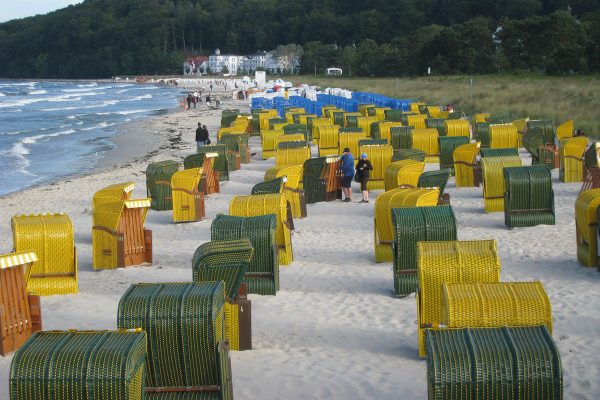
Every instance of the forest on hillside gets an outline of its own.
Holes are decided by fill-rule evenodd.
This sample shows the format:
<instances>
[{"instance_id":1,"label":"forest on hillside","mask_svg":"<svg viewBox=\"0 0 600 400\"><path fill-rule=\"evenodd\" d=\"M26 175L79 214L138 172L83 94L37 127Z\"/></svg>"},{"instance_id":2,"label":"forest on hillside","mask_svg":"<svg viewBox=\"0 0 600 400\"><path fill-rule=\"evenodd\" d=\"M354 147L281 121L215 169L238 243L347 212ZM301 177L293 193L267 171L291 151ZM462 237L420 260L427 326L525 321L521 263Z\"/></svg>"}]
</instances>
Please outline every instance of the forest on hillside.
<instances>
[{"instance_id":1,"label":"forest on hillside","mask_svg":"<svg viewBox=\"0 0 600 400\"><path fill-rule=\"evenodd\" d=\"M218 46L223 53L249 54L259 50L271 50L282 44L299 44L303 46L302 72L312 73L330 66L339 66L352 76L392 76L423 75L430 66L433 74L482 73L525 71L555 74L600 72L600 0L317 0L87 0L82 3L44 15L0 23L0 77L17 78L97 78L118 75L161 74L179 74L185 56L211 53Z\"/></svg>"}]
</instances>

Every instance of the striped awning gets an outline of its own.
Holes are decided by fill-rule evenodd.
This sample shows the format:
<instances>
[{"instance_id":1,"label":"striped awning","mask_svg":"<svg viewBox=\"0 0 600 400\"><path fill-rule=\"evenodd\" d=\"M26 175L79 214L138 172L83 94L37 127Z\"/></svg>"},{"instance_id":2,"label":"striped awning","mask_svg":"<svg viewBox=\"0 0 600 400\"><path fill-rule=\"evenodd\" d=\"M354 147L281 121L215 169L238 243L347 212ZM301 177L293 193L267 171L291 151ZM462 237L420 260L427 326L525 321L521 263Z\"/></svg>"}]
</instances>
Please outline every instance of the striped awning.
<instances>
[{"instance_id":1,"label":"striped awning","mask_svg":"<svg viewBox=\"0 0 600 400\"><path fill-rule=\"evenodd\" d=\"M0 255L0 269L8 268L16 266L32 263L39 260L35 251L28 251L26 252L18 252L4 255Z\"/></svg>"}]
</instances>

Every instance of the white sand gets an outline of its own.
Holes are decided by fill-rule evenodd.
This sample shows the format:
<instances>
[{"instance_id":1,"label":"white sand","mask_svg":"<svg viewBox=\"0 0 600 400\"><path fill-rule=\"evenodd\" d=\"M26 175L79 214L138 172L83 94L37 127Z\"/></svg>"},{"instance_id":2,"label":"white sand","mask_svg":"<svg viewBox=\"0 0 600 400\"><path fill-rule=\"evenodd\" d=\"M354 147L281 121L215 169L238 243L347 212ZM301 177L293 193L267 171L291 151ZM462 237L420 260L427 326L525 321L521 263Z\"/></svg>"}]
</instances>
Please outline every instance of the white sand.
<instances>
[{"instance_id":1,"label":"white sand","mask_svg":"<svg viewBox=\"0 0 600 400\"><path fill-rule=\"evenodd\" d=\"M295 221L296 231L293 236L294 262L281 270L281 291L275 296L251 295L254 351L232 352L234 391L237 399L424 399L427 395L425 361L418 358L415 295L402 299L394 298L391 263L375 264L373 254L373 215L374 191L370 204L332 202L308 205L308 218ZM207 124L211 135L215 135L220 119L219 112L202 110L156 117L143 123L145 134L134 128L120 139L121 153L104 164L105 171L0 198L0 254L12 250L10 218L17 213L66 212L73 220L79 257L79 294L42 298L44 329L115 329L119 297L131 283L139 282L191 281L191 258L195 249L210 238L210 223L217 213L227 212L229 201L235 194L248 194L255 183L262 181L264 173L275 161L261 161L259 138L251 138L252 163L231 174L231 181L222 184L222 194L208 196L206 200L207 219L197 223L173 224L171 212L149 212L146 226L153 230L154 260L153 266L94 272L91 263L91 200L95 191L111 183L129 180L137 182L133 197L145 197L145 169L149 162L181 158L194 152L194 129L199 120ZM600 399L600 360L595 353L600 349L599 272L577 265L575 244L574 203L581 184L559 184L556 169L553 174L557 220L557 225L509 230L505 228L502 213L484 214L481 188L455 189L452 178L448 188L457 218L459 239L496 238L500 253L503 281L542 281L551 298L554 320L554 337L560 350L564 372L565 399ZM160 151L110 169L110 164L135 155L123 150L140 145L140 139ZM8 381L11 356L0 358L0 398L8 400ZM224 107L247 107L247 103L228 100Z\"/></svg>"}]
</instances>

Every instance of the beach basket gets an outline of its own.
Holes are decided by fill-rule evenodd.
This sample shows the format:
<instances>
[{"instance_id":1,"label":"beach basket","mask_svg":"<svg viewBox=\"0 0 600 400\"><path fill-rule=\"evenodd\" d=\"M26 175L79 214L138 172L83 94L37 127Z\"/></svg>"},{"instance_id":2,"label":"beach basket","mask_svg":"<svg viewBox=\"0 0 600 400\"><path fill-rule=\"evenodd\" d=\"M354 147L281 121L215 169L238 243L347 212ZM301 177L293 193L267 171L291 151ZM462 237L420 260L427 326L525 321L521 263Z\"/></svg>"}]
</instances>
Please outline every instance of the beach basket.
<instances>
[{"instance_id":1,"label":"beach basket","mask_svg":"<svg viewBox=\"0 0 600 400\"><path fill-rule=\"evenodd\" d=\"M400 109L390 109L388 108L383 111L384 120L387 121L397 122L401 122L404 112Z\"/></svg>"},{"instance_id":2,"label":"beach basket","mask_svg":"<svg viewBox=\"0 0 600 400\"><path fill-rule=\"evenodd\" d=\"M556 136L558 140L559 141L563 139L568 138L573 136L574 128L574 121L572 120L568 120L556 128Z\"/></svg>"},{"instance_id":3,"label":"beach basket","mask_svg":"<svg viewBox=\"0 0 600 400\"><path fill-rule=\"evenodd\" d=\"M475 123L486 122L486 118L490 117L492 115L489 113L477 113L472 115L472 121L475 125Z\"/></svg>"},{"instance_id":4,"label":"beach basket","mask_svg":"<svg viewBox=\"0 0 600 400\"><path fill-rule=\"evenodd\" d=\"M446 136L446 129L445 122L446 120L442 118L428 118L425 120L426 128L429 129L436 129L438 132L439 137Z\"/></svg>"},{"instance_id":5,"label":"beach basket","mask_svg":"<svg viewBox=\"0 0 600 400\"><path fill-rule=\"evenodd\" d=\"M357 127L356 120L356 118L361 117L364 115L359 112L346 112L344 113L343 122L343 127Z\"/></svg>"},{"instance_id":6,"label":"beach basket","mask_svg":"<svg viewBox=\"0 0 600 400\"><path fill-rule=\"evenodd\" d=\"M251 195L270 194L278 194L283 192L284 183L284 178L282 177L271 180L263 182L260 182L254 185L251 190Z\"/></svg>"},{"instance_id":7,"label":"beach basket","mask_svg":"<svg viewBox=\"0 0 600 400\"><path fill-rule=\"evenodd\" d=\"M221 118L221 127L228 127L230 126L232 122L236 120L241 110L237 109L225 109L222 111Z\"/></svg>"},{"instance_id":8,"label":"beach basket","mask_svg":"<svg viewBox=\"0 0 600 400\"><path fill-rule=\"evenodd\" d=\"M492 283L443 283L441 302L442 306L441 323L448 328L521 326L545 325L550 333L552 332L552 314L551 305L547 294L541 282L494 282Z\"/></svg>"},{"instance_id":9,"label":"beach basket","mask_svg":"<svg viewBox=\"0 0 600 400\"><path fill-rule=\"evenodd\" d=\"M38 261L37 254L33 251L0 255L0 311L0 355L4 356L22 346L34 332L41 330L42 326L40 300L39 296L29 294L26 288L30 273L32 264Z\"/></svg>"},{"instance_id":10,"label":"beach basket","mask_svg":"<svg viewBox=\"0 0 600 400\"><path fill-rule=\"evenodd\" d=\"M278 148L276 151L275 162L276 167L285 167L299 165L301 166L307 159L311 158L311 150L305 141L300 141L296 142L287 142L279 143Z\"/></svg>"},{"instance_id":11,"label":"beach basket","mask_svg":"<svg viewBox=\"0 0 600 400\"><path fill-rule=\"evenodd\" d=\"M228 157L227 146L222 144L218 144L214 145L208 145L198 148L197 153L201 153L208 154L216 153L218 155L215 157L210 157L214 159L213 163L213 170L219 174L219 180L220 182L229 180L230 165L231 161Z\"/></svg>"},{"instance_id":12,"label":"beach basket","mask_svg":"<svg viewBox=\"0 0 600 400\"><path fill-rule=\"evenodd\" d=\"M193 280L199 282L224 281L225 287L225 297L226 301L224 307L225 331L225 337L229 342L230 350L252 350L251 329L251 303L246 297L247 289L243 280L253 256L253 248L248 238L239 239L207 242L197 248L192 258Z\"/></svg>"},{"instance_id":13,"label":"beach basket","mask_svg":"<svg viewBox=\"0 0 600 400\"><path fill-rule=\"evenodd\" d=\"M415 130L426 129L427 129L426 126L425 122L427 118L427 116L422 114L418 115L406 115L405 119L405 123L403 119L403 124L406 126L411 126L415 128Z\"/></svg>"},{"instance_id":14,"label":"beach basket","mask_svg":"<svg viewBox=\"0 0 600 400\"><path fill-rule=\"evenodd\" d=\"M393 147L394 151L402 149L412 149L412 135L413 127L400 127L396 126L390 128L390 143Z\"/></svg>"},{"instance_id":15,"label":"beach basket","mask_svg":"<svg viewBox=\"0 0 600 400\"><path fill-rule=\"evenodd\" d=\"M376 262L389 262L393 261L393 253L392 248L394 232L392 224L392 214L391 210L394 208L424 206L434 206L438 204L439 192L437 188L421 189L423 188L399 188L384 192L378 196L375 202L374 235L374 250Z\"/></svg>"},{"instance_id":16,"label":"beach basket","mask_svg":"<svg viewBox=\"0 0 600 400\"><path fill-rule=\"evenodd\" d=\"M131 329L135 327L143 328L147 335L147 346L145 392L145 399L173 400L199 398L233 399L233 393L230 361L227 343L224 339L224 298L225 286L223 282L143 283L131 285L120 299L117 320L119 328Z\"/></svg>"},{"instance_id":17,"label":"beach basket","mask_svg":"<svg viewBox=\"0 0 600 400\"><path fill-rule=\"evenodd\" d=\"M414 102L409 104L409 108L410 112L417 114L421 113L420 112L420 110L419 106L421 106L425 105L425 103L419 102Z\"/></svg>"},{"instance_id":18,"label":"beach basket","mask_svg":"<svg viewBox=\"0 0 600 400\"><path fill-rule=\"evenodd\" d=\"M391 121L385 121L379 123L379 134L378 139L383 139L387 140L388 143L391 143L391 129L394 128L402 127L403 126L401 122Z\"/></svg>"},{"instance_id":19,"label":"beach basket","mask_svg":"<svg viewBox=\"0 0 600 400\"><path fill-rule=\"evenodd\" d=\"M149 164L146 170L146 179L147 197L151 198L151 209L159 211L172 210L172 199L171 178L173 174L179 170L179 164L177 161L169 160L160 162Z\"/></svg>"},{"instance_id":20,"label":"beach basket","mask_svg":"<svg viewBox=\"0 0 600 400\"><path fill-rule=\"evenodd\" d=\"M102 204L115 202L129 199L134 188L134 182L130 181L110 185L98 191L94 194L93 199L92 207L94 208Z\"/></svg>"},{"instance_id":21,"label":"beach basket","mask_svg":"<svg viewBox=\"0 0 600 400\"><path fill-rule=\"evenodd\" d=\"M399 150L394 150L392 157L392 162L410 159L418 161L422 161L424 162L426 155L422 150L414 149L401 149Z\"/></svg>"},{"instance_id":22,"label":"beach basket","mask_svg":"<svg viewBox=\"0 0 600 400\"><path fill-rule=\"evenodd\" d=\"M275 152L277 148L277 137L284 135L283 129L279 130L269 130L261 131L262 143L262 156L263 160L265 160L275 156Z\"/></svg>"},{"instance_id":23,"label":"beach basket","mask_svg":"<svg viewBox=\"0 0 600 400\"><path fill-rule=\"evenodd\" d=\"M345 132L340 130L339 137L338 154L342 154L344 148L349 148L352 154L359 155L359 149L358 142L361 140L367 139L367 136L365 132L361 130L357 132ZM359 162L356 158L354 162Z\"/></svg>"},{"instance_id":24,"label":"beach basket","mask_svg":"<svg viewBox=\"0 0 600 400\"><path fill-rule=\"evenodd\" d=\"M385 191L395 189L401 186L413 187L413 188L417 187L419 177L423 171L425 166L424 162L412 160L403 160L390 163L385 170Z\"/></svg>"},{"instance_id":25,"label":"beach basket","mask_svg":"<svg viewBox=\"0 0 600 400\"><path fill-rule=\"evenodd\" d=\"M524 135L527 130L526 126L529 119L530 118L521 118L523 119L513 120L511 123L516 126L519 138L518 139L519 144L519 148L524 147L523 145L523 141Z\"/></svg>"},{"instance_id":26,"label":"beach basket","mask_svg":"<svg viewBox=\"0 0 600 400\"><path fill-rule=\"evenodd\" d=\"M264 109L266 110L261 110L259 114L259 124L261 133L263 132L261 131L269 130L269 120L272 118L276 118L278 114L276 109Z\"/></svg>"},{"instance_id":27,"label":"beach basket","mask_svg":"<svg viewBox=\"0 0 600 400\"><path fill-rule=\"evenodd\" d=\"M11 222L13 237L13 245L16 252L36 251L37 259L33 264L27 282L27 291L33 294L41 296L78 293L78 266L77 253L74 243L74 229L70 218L65 214L45 214L17 215L12 217Z\"/></svg>"},{"instance_id":28,"label":"beach basket","mask_svg":"<svg viewBox=\"0 0 600 400\"><path fill-rule=\"evenodd\" d=\"M476 140L481 142L481 147L486 148L490 147L490 143L491 139L490 134L490 123L484 122L479 122L474 125L474 135L473 135Z\"/></svg>"},{"instance_id":29,"label":"beach basket","mask_svg":"<svg viewBox=\"0 0 600 400\"><path fill-rule=\"evenodd\" d=\"M468 121L463 119L456 119L454 120L444 120L446 136L451 137L466 137L469 141L471 136L470 131L470 125Z\"/></svg>"},{"instance_id":30,"label":"beach basket","mask_svg":"<svg viewBox=\"0 0 600 400\"><path fill-rule=\"evenodd\" d=\"M233 216L249 217L272 214L277 215L276 236L276 243L278 247L280 265L288 265L293 261L293 257L291 237L291 230L293 230L293 222L290 210L288 214L288 201L284 194L267 194L264 195L234 196L229 205L229 214Z\"/></svg>"},{"instance_id":31,"label":"beach basket","mask_svg":"<svg viewBox=\"0 0 600 400\"><path fill-rule=\"evenodd\" d=\"M487 213L504 211L504 167L520 167L522 163L519 156L508 156L506 157L486 157L481 159L481 164L483 179L483 193L485 209Z\"/></svg>"},{"instance_id":32,"label":"beach basket","mask_svg":"<svg viewBox=\"0 0 600 400\"><path fill-rule=\"evenodd\" d=\"M379 121L376 117L372 116L367 116L363 117L357 117L357 127L361 129L365 132L366 136L369 137L373 136L373 132L372 127L374 125Z\"/></svg>"},{"instance_id":33,"label":"beach basket","mask_svg":"<svg viewBox=\"0 0 600 400\"><path fill-rule=\"evenodd\" d=\"M424 151L426 154L425 163L432 163L439 162L439 154L438 131L435 129L414 129L412 132L412 145L414 149L418 149Z\"/></svg>"},{"instance_id":34,"label":"beach basket","mask_svg":"<svg viewBox=\"0 0 600 400\"><path fill-rule=\"evenodd\" d=\"M420 174L417 185L417 187L422 188L438 188L439 192L439 204L449 204L450 200L449 194L445 193L445 188L449 179L451 174L449 168L445 168L435 171L426 171Z\"/></svg>"},{"instance_id":35,"label":"beach basket","mask_svg":"<svg viewBox=\"0 0 600 400\"><path fill-rule=\"evenodd\" d=\"M600 168L600 142L593 141L588 147L584 154L584 168L586 172L594 168Z\"/></svg>"},{"instance_id":36,"label":"beach basket","mask_svg":"<svg viewBox=\"0 0 600 400\"><path fill-rule=\"evenodd\" d=\"M223 127L218 130L217 133L217 141L220 143L222 139L225 135L231 135L229 134L238 135L249 135L246 131L247 126L240 126L236 125L236 126L227 127Z\"/></svg>"},{"instance_id":37,"label":"beach basket","mask_svg":"<svg viewBox=\"0 0 600 400\"><path fill-rule=\"evenodd\" d=\"M425 241L444 241L457 240L456 218L451 206L429 206L425 207L392 208L393 238L393 263L394 289L397 296L406 296L416 291L418 287L417 261L417 243Z\"/></svg>"},{"instance_id":38,"label":"beach basket","mask_svg":"<svg viewBox=\"0 0 600 400\"><path fill-rule=\"evenodd\" d=\"M480 149L480 142L476 142L458 146L453 152L454 166L454 171L456 179L456 188L465 187L474 187L479 185L478 174L481 178L481 170L477 159Z\"/></svg>"},{"instance_id":39,"label":"beach basket","mask_svg":"<svg viewBox=\"0 0 600 400\"><path fill-rule=\"evenodd\" d=\"M560 165L559 174L559 178L561 181L566 183L579 182L583 181L584 173L583 174L584 168L583 158L588 142L586 137L571 137L573 138L561 139L559 146Z\"/></svg>"},{"instance_id":40,"label":"beach basket","mask_svg":"<svg viewBox=\"0 0 600 400\"><path fill-rule=\"evenodd\" d=\"M251 194L262 194L283 193L287 199L290 205L293 218L303 218L307 216L307 210L304 190L300 189L301 180L303 176L303 164L299 165L295 165L283 167L273 167L266 171L265 176L265 180L272 181L278 178L281 178L283 184L278 191L267 192L264 187L261 190L265 193L254 193L254 187Z\"/></svg>"},{"instance_id":41,"label":"beach basket","mask_svg":"<svg viewBox=\"0 0 600 400\"><path fill-rule=\"evenodd\" d=\"M392 110L388 107L374 107L376 108L372 108L368 109L368 113L370 117L374 117L375 119L380 121L388 119L387 118L386 113L390 110Z\"/></svg>"},{"instance_id":42,"label":"beach basket","mask_svg":"<svg viewBox=\"0 0 600 400\"><path fill-rule=\"evenodd\" d=\"M554 132L554 124L552 120L527 120L526 131L537 127L542 130L544 139L544 143L553 144L555 135Z\"/></svg>"},{"instance_id":43,"label":"beach basket","mask_svg":"<svg viewBox=\"0 0 600 400\"><path fill-rule=\"evenodd\" d=\"M426 333L427 363L428 399L433 400L475 399L498 400L514 399L519 400L533 399L563 400L563 383L561 362L559 352L546 327L542 326L524 327L478 328L448 329L428 329Z\"/></svg>"},{"instance_id":44,"label":"beach basket","mask_svg":"<svg viewBox=\"0 0 600 400\"><path fill-rule=\"evenodd\" d=\"M323 126L333 126L330 119L325 117L321 118L316 118L312 120L309 124L309 128L311 131L312 140L314 141L314 140L318 141L319 139L319 128Z\"/></svg>"},{"instance_id":45,"label":"beach basket","mask_svg":"<svg viewBox=\"0 0 600 400\"><path fill-rule=\"evenodd\" d=\"M303 187L306 198L306 203L309 204L324 201L332 201L341 198L341 181L343 174L340 168L341 161L339 157L335 156L312 158L305 161L303 169Z\"/></svg>"},{"instance_id":46,"label":"beach basket","mask_svg":"<svg viewBox=\"0 0 600 400\"><path fill-rule=\"evenodd\" d=\"M519 148L519 137L516 126L510 123L508 124L493 124L489 126L489 131L490 141L489 148Z\"/></svg>"},{"instance_id":47,"label":"beach basket","mask_svg":"<svg viewBox=\"0 0 600 400\"><path fill-rule=\"evenodd\" d=\"M317 128L318 134L318 153L319 157L322 157L330 155L337 155L339 146L339 125L322 125Z\"/></svg>"},{"instance_id":48,"label":"beach basket","mask_svg":"<svg viewBox=\"0 0 600 400\"><path fill-rule=\"evenodd\" d=\"M244 281L247 286L248 293L266 295L275 295L279 288L279 280L278 253L276 245L276 226L277 218L275 214L252 217L238 217L220 214L213 220L211 227L211 240L218 241L240 239L249 239L254 250L254 256L250 262L244 277Z\"/></svg>"},{"instance_id":49,"label":"beach basket","mask_svg":"<svg viewBox=\"0 0 600 400\"><path fill-rule=\"evenodd\" d=\"M454 162L453 155L456 148L462 145L469 143L469 139L464 136L448 136L444 137L438 137L439 151L440 168L450 168L451 172L453 171L454 167Z\"/></svg>"},{"instance_id":50,"label":"beach basket","mask_svg":"<svg viewBox=\"0 0 600 400\"><path fill-rule=\"evenodd\" d=\"M519 156L519 150L516 148L481 148L479 153L481 158L492 157L514 157Z\"/></svg>"},{"instance_id":51,"label":"beach basket","mask_svg":"<svg viewBox=\"0 0 600 400\"><path fill-rule=\"evenodd\" d=\"M251 153L248 145L249 135L245 133L240 134L226 134L222 136L219 140L219 144L223 144L227 145L229 157L235 157L239 156L240 163L246 164L250 163Z\"/></svg>"},{"instance_id":52,"label":"beach basket","mask_svg":"<svg viewBox=\"0 0 600 400\"><path fill-rule=\"evenodd\" d=\"M426 328L438 327L442 320L442 308L441 299L443 283L498 282L500 278L500 263L495 240L479 240L475 241L430 241L417 243L417 264L419 288L416 296L419 352L420 357L425 357L424 334Z\"/></svg>"},{"instance_id":53,"label":"beach basket","mask_svg":"<svg viewBox=\"0 0 600 400\"><path fill-rule=\"evenodd\" d=\"M219 155L218 153L200 153L187 156L184 160L184 169L198 168L202 168L202 175L199 187L205 195L207 195L220 192L219 173L214 168L214 164Z\"/></svg>"},{"instance_id":54,"label":"beach basket","mask_svg":"<svg viewBox=\"0 0 600 400\"><path fill-rule=\"evenodd\" d=\"M145 331L120 331L45 331L35 333L14 355L10 371L10 398L14 400L57 400L66 399L91 400L95 399L118 400L144 400L144 379L147 343Z\"/></svg>"},{"instance_id":55,"label":"beach basket","mask_svg":"<svg viewBox=\"0 0 600 400\"><path fill-rule=\"evenodd\" d=\"M192 222L202 220L205 216L204 193L199 189L202 173L202 168L193 168L176 172L171 179L171 184L173 196L173 218L174 222Z\"/></svg>"},{"instance_id":56,"label":"beach basket","mask_svg":"<svg viewBox=\"0 0 600 400\"><path fill-rule=\"evenodd\" d=\"M600 189L591 189L579 193L575 203L576 234L577 250L577 259L583 265L589 267L598 267L598 241L596 236L598 231L597 226L597 211L600 204Z\"/></svg>"},{"instance_id":57,"label":"beach basket","mask_svg":"<svg viewBox=\"0 0 600 400\"><path fill-rule=\"evenodd\" d=\"M268 122L268 129L271 130L282 130L284 126L288 124L287 119L283 118L276 117L274 118L270 118Z\"/></svg>"},{"instance_id":58,"label":"beach basket","mask_svg":"<svg viewBox=\"0 0 600 400\"><path fill-rule=\"evenodd\" d=\"M367 189L370 190L385 189L385 170L391 162L391 159L393 154L393 150L392 146L384 144L379 145L359 145L359 153L366 153L373 166L373 170L370 173L370 177L367 183Z\"/></svg>"},{"instance_id":59,"label":"beach basket","mask_svg":"<svg viewBox=\"0 0 600 400\"><path fill-rule=\"evenodd\" d=\"M551 172L546 166L542 165L536 166L514 167L504 168L504 203L505 225L510 228L517 227L529 227L542 224L549 225L555 225L554 194L552 188Z\"/></svg>"},{"instance_id":60,"label":"beach basket","mask_svg":"<svg viewBox=\"0 0 600 400\"><path fill-rule=\"evenodd\" d=\"M426 115L430 118L442 118L447 117L447 113L445 114L444 114L439 106L435 106L430 105L426 106L425 111Z\"/></svg>"},{"instance_id":61,"label":"beach basket","mask_svg":"<svg viewBox=\"0 0 600 400\"><path fill-rule=\"evenodd\" d=\"M359 140L358 144L360 149L361 146L374 145L388 145L388 140L386 139L376 139L372 137L371 138L363 139Z\"/></svg>"},{"instance_id":62,"label":"beach basket","mask_svg":"<svg viewBox=\"0 0 600 400\"><path fill-rule=\"evenodd\" d=\"M151 199L133 199L103 204L93 209L92 243L93 249L93 269L112 269L152 262L152 231L144 228L144 224L147 212L151 204Z\"/></svg>"}]
</instances>

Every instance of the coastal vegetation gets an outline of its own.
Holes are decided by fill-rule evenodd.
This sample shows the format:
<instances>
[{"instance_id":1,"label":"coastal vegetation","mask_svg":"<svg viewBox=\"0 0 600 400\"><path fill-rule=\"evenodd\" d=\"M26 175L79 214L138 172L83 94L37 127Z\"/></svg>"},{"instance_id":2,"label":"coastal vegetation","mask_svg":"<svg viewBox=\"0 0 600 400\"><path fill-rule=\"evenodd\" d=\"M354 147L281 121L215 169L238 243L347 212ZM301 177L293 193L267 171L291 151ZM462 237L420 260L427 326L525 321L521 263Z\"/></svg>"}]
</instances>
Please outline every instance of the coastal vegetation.
<instances>
[{"instance_id":1,"label":"coastal vegetation","mask_svg":"<svg viewBox=\"0 0 600 400\"><path fill-rule=\"evenodd\" d=\"M302 71L309 74L335 65L351 76L412 76L425 74L429 67L434 75L492 73L523 70L546 74L563 74L600 72L600 0L399 0L395 1L319 0L87 0L80 4L47 14L0 24L0 76L14 78L96 78L124 75L180 73L184 57L194 54L208 54L218 47L225 53L247 54L291 43L303 45Z\"/></svg>"}]
</instances>

